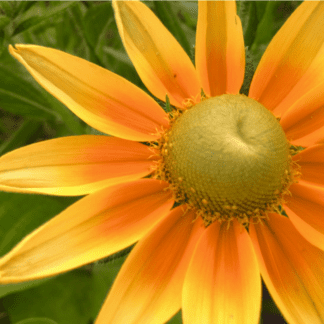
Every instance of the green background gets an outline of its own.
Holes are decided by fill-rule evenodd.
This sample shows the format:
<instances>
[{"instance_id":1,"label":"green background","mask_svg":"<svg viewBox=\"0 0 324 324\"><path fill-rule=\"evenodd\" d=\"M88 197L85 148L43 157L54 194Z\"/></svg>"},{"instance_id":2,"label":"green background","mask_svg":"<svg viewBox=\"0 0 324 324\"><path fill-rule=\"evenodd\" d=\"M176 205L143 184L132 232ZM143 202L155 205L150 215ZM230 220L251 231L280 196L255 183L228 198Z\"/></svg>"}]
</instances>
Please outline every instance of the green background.
<instances>
[{"instance_id":1,"label":"green background","mask_svg":"<svg viewBox=\"0 0 324 324\"><path fill-rule=\"evenodd\" d=\"M117 73L147 91L137 74L123 47L119 36L110 2L90 1L75 2L55 1L14 1L0 3L0 155L24 145L47 139L65 136L98 133L75 116L58 101L40 87L20 64L8 54L8 45L17 43L42 45L55 48L86 59ZM105 263L99 262L81 268L49 279L21 284L0 286L0 324L92 324L108 291L125 258L123 255ZM54 216L79 198L15 194L0 192L0 256L6 253L28 233ZM245 43L249 51L250 67L255 68L270 40L301 1L246 1L238 3L238 12L243 24ZM195 31L197 20L197 1L145 1L181 44L192 60L194 60ZM263 298L261 323L286 323L263 285ZM179 312L169 323L181 323L181 316ZM249 87L246 83L243 92Z\"/></svg>"}]
</instances>

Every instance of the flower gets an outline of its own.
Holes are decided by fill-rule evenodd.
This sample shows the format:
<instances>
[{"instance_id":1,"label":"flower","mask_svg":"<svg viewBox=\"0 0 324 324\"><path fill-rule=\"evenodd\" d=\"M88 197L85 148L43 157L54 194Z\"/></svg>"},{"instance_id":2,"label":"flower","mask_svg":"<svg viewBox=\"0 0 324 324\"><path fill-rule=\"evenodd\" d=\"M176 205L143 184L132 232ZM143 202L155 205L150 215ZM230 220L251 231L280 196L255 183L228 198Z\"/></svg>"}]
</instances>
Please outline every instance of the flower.
<instances>
[{"instance_id":1,"label":"flower","mask_svg":"<svg viewBox=\"0 0 324 324\"><path fill-rule=\"evenodd\" d=\"M182 307L183 323L258 323L261 301L261 275L281 312L290 323L324 323L324 220L322 216L324 204L324 113L324 2L305 2L299 6L272 40L262 58L252 81L248 97L238 94L244 78L244 47L242 29L234 2L200 2L196 41L196 69L175 39L143 3L115 1L113 5L120 34L127 52L144 84L155 97L166 101L166 94L174 108L169 115L146 93L122 78L89 62L54 49L31 45L18 45L9 48L11 54L20 61L41 85L91 126L114 137L88 135L56 139L27 146L4 155L0 160L0 190L60 195L87 195L22 240L13 250L0 259L0 283L20 282L55 275L108 256L138 241L123 266L99 314L96 323L164 323Z\"/></svg>"}]
</instances>

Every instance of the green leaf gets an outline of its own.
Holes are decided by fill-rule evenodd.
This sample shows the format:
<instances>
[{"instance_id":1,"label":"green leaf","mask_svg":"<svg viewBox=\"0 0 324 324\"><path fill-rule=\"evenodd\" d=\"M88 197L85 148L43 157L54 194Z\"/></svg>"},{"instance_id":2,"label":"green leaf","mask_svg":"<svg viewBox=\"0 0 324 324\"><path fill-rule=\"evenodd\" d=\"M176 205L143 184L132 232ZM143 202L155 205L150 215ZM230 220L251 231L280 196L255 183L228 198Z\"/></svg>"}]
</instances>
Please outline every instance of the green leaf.
<instances>
[{"instance_id":1,"label":"green leaf","mask_svg":"<svg viewBox=\"0 0 324 324\"><path fill-rule=\"evenodd\" d=\"M166 1L155 1L154 4L154 8L157 15L162 21L163 23L182 46L189 56L190 54L191 56L191 47L186 35L184 31L180 26L180 23L178 19L173 19L176 17L175 16L173 12L173 6L171 6L171 4Z\"/></svg>"},{"instance_id":2,"label":"green leaf","mask_svg":"<svg viewBox=\"0 0 324 324\"><path fill-rule=\"evenodd\" d=\"M15 68L9 69L0 65L0 104L2 109L19 116L26 117L35 120L35 124L42 120L54 121L55 123L64 121L71 134L84 134L85 130L85 127L82 121L77 117L65 106L50 94L38 85L16 61L11 58L7 61Z\"/></svg>"},{"instance_id":3,"label":"green leaf","mask_svg":"<svg viewBox=\"0 0 324 324\"><path fill-rule=\"evenodd\" d=\"M89 44L95 49L97 48L98 42L102 35L107 30L107 26L114 21L113 17L113 13L111 3L105 2L93 6L89 9L85 15L84 20L84 34Z\"/></svg>"},{"instance_id":4,"label":"green leaf","mask_svg":"<svg viewBox=\"0 0 324 324\"><path fill-rule=\"evenodd\" d=\"M270 41L286 20L301 2L299 1L268 1L263 3L257 2L257 15L262 16L262 18L257 28L255 38L252 46L251 47L251 52L258 63L265 50Z\"/></svg>"},{"instance_id":5,"label":"green leaf","mask_svg":"<svg viewBox=\"0 0 324 324\"><path fill-rule=\"evenodd\" d=\"M5 34L4 30L0 30L0 56L2 55L4 48L3 43L4 45L5 38Z\"/></svg>"},{"instance_id":6,"label":"green leaf","mask_svg":"<svg viewBox=\"0 0 324 324\"><path fill-rule=\"evenodd\" d=\"M63 210L63 209L76 200L76 198L69 198L45 196L30 194L24 194L0 192L0 221L1 225L0 230L0 256L8 252L12 248L25 236L42 224Z\"/></svg>"},{"instance_id":7,"label":"green leaf","mask_svg":"<svg viewBox=\"0 0 324 324\"><path fill-rule=\"evenodd\" d=\"M62 13L64 11L68 8L75 5L77 3L73 2L61 2L60 5L54 6L44 14L40 16L33 16L21 22L14 30L12 36L15 36L27 30L40 24L40 23L44 23L46 24L49 19L50 18Z\"/></svg>"},{"instance_id":8,"label":"green leaf","mask_svg":"<svg viewBox=\"0 0 324 324\"><path fill-rule=\"evenodd\" d=\"M33 6L38 2L34 1L20 1L18 2L19 4L19 12L26 12Z\"/></svg>"},{"instance_id":9,"label":"green leaf","mask_svg":"<svg viewBox=\"0 0 324 324\"><path fill-rule=\"evenodd\" d=\"M109 47L105 46L107 47L103 47L103 51L108 54L115 58L121 62L130 66L131 67L133 67L132 63L128 56L127 55L124 51L115 49L113 47Z\"/></svg>"},{"instance_id":10,"label":"green leaf","mask_svg":"<svg viewBox=\"0 0 324 324\"><path fill-rule=\"evenodd\" d=\"M39 17L34 16L27 19L18 25L15 29L12 36L14 36L29 29L30 28L35 26L43 21L44 20L40 17Z\"/></svg>"},{"instance_id":11,"label":"green leaf","mask_svg":"<svg viewBox=\"0 0 324 324\"><path fill-rule=\"evenodd\" d=\"M23 194L0 192L0 225L0 257L8 252L24 237L38 227L60 212L77 199L77 198L70 198L43 196L30 194ZM16 284L0 285L0 297L18 290L26 289L32 286L38 285L48 280L49 279L28 282Z\"/></svg>"},{"instance_id":12,"label":"green leaf","mask_svg":"<svg viewBox=\"0 0 324 324\"><path fill-rule=\"evenodd\" d=\"M10 23L11 19L9 17L5 16L0 16L0 29L4 28L4 27Z\"/></svg>"},{"instance_id":13,"label":"green leaf","mask_svg":"<svg viewBox=\"0 0 324 324\"><path fill-rule=\"evenodd\" d=\"M0 100L1 108L7 111L19 115L39 119L47 119L60 118L59 114L58 114L48 106L48 102L44 99L39 91L38 92L31 83L26 81L19 76L16 69L10 69L0 66ZM12 64L12 66L19 64L11 60L16 64Z\"/></svg>"},{"instance_id":14,"label":"green leaf","mask_svg":"<svg viewBox=\"0 0 324 324\"><path fill-rule=\"evenodd\" d=\"M40 127L41 124L39 122L35 121L25 120L20 126L12 135L9 139L0 145L0 155L2 155L16 148L17 147L23 146L28 141L30 137L34 135Z\"/></svg>"},{"instance_id":15,"label":"green leaf","mask_svg":"<svg viewBox=\"0 0 324 324\"><path fill-rule=\"evenodd\" d=\"M19 283L12 284L0 285L0 296L1 298L7 295L21 291L23 291L42 284L47 281L52 279L50 278L45 278L45 279L30 281Z\"/></svg>"},{"instance_id":16,"label":"green leaf","mask_svg":"<svg viewBox=\"0 0 324 324\"><path fill-rule=\"evenodd\" d=\"M50 319L46 318L30 318L28 319L27 319L20 321L14 324L58 324L58 323Z\"/></svg>"},{"instance_id":17,"label":"green leaf","mask_svg":"<svg viewBox=\"0 0 324 324\"><path fill-rule=\"evenodd\" d=\"M241 18L244 35L244 39L245 45L246 46L250 47L252 44L254 40L256 33L257 28L259 21L257 14L257 10L256 3L255 1L243 1L245 2L241 2L240 11L240 16Z\"/></svg>"},{"instance_id":18,"label":"green leaf","mask_svg":"<svg viewBox=\"0 0 324 324\"><path fill-rule=\"evenodd\" d=\"M87 266L56 277L48 281L43 284L25 291L9 295L3 298L3 306L8 314L12 322L16 322L29 317L41 317L50 318L61 324L87 324L92 323L98 314L106 296L125 258L122 258L108 264L99 264Z\"/></svg>"},{"instance_id":19,"label":"green leaf","mask_svg":"<svg viewBox=\"0 0 324 324\"><path fill-rule=\"evenodd\" d=\"M5 13L5 15L10 16L8 17L13 17L15 12L16 3L13 1L1 1L0 4L0 13L1 11Z\"/></svg>"}]
</instances>

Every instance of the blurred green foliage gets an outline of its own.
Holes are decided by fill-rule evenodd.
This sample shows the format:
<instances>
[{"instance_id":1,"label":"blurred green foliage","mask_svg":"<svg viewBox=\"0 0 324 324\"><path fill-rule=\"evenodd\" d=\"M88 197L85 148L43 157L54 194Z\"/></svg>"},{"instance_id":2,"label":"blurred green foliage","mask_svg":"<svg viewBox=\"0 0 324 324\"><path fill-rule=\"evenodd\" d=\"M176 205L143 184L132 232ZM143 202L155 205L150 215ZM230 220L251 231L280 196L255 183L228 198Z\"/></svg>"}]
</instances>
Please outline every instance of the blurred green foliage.
<instances>
[{"instance_id":1,"label":"blurred green foliage","mask_svg":"<svg viewBox=\"0 0 324 324\"><path fill-rule=\"evenodd\" d=\"M56 48L91 61L120 75L147 91L137 74L122 45L114 19L111 2L91 1L74 2L56 1L0 1L0 154L37 141L63 136L99 133L76 117L58 101L40 87L20 64L8 54L8 45L17 43L34 44ZM92 324L125 257L121 257L108 263L98 263L86 266L54 278L21 284L0 286L0 324ZM70 198L4 193L0 193L0 255L5 254L28 233L57 214L79 198ZM255 68L272 37L301 1L238 1L238 13L241 18L244 31L245 44L248 50L251 66ZM195 34L197 19L197 1L145 1L181 44L192 60L194 60ZM262 310L261 323L285 323L264 287L264 297ZM181 312L168 323L181 323Z\"/></svg>"}]
</instances>

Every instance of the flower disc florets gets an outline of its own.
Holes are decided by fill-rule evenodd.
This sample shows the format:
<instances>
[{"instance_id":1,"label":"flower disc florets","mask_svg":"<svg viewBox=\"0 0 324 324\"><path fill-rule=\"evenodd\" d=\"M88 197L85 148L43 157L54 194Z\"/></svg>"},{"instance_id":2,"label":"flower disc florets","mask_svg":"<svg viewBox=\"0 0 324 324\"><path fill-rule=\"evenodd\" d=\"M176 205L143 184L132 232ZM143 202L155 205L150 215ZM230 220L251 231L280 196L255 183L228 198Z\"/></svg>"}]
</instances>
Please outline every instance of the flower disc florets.
<instances>
[{"instance_id":1,"label":"flower disc florets","mask_svg":"<svg viewBox=\"0 0 324 324\"><path fill-rule=\"evenodd\" d=\"M207 99L180 114L174 121L169 131L163 136L161 150L163 159L162 166L162 178L170 183L178 199L197 209L207 224L217 219L222 220L237 218L243 223L247 222L249 218L261 215L275 207L291 180L289 144L281 127L275 116L257 101L242 95L223 95Z\"/></svg>"}]
</instances>

